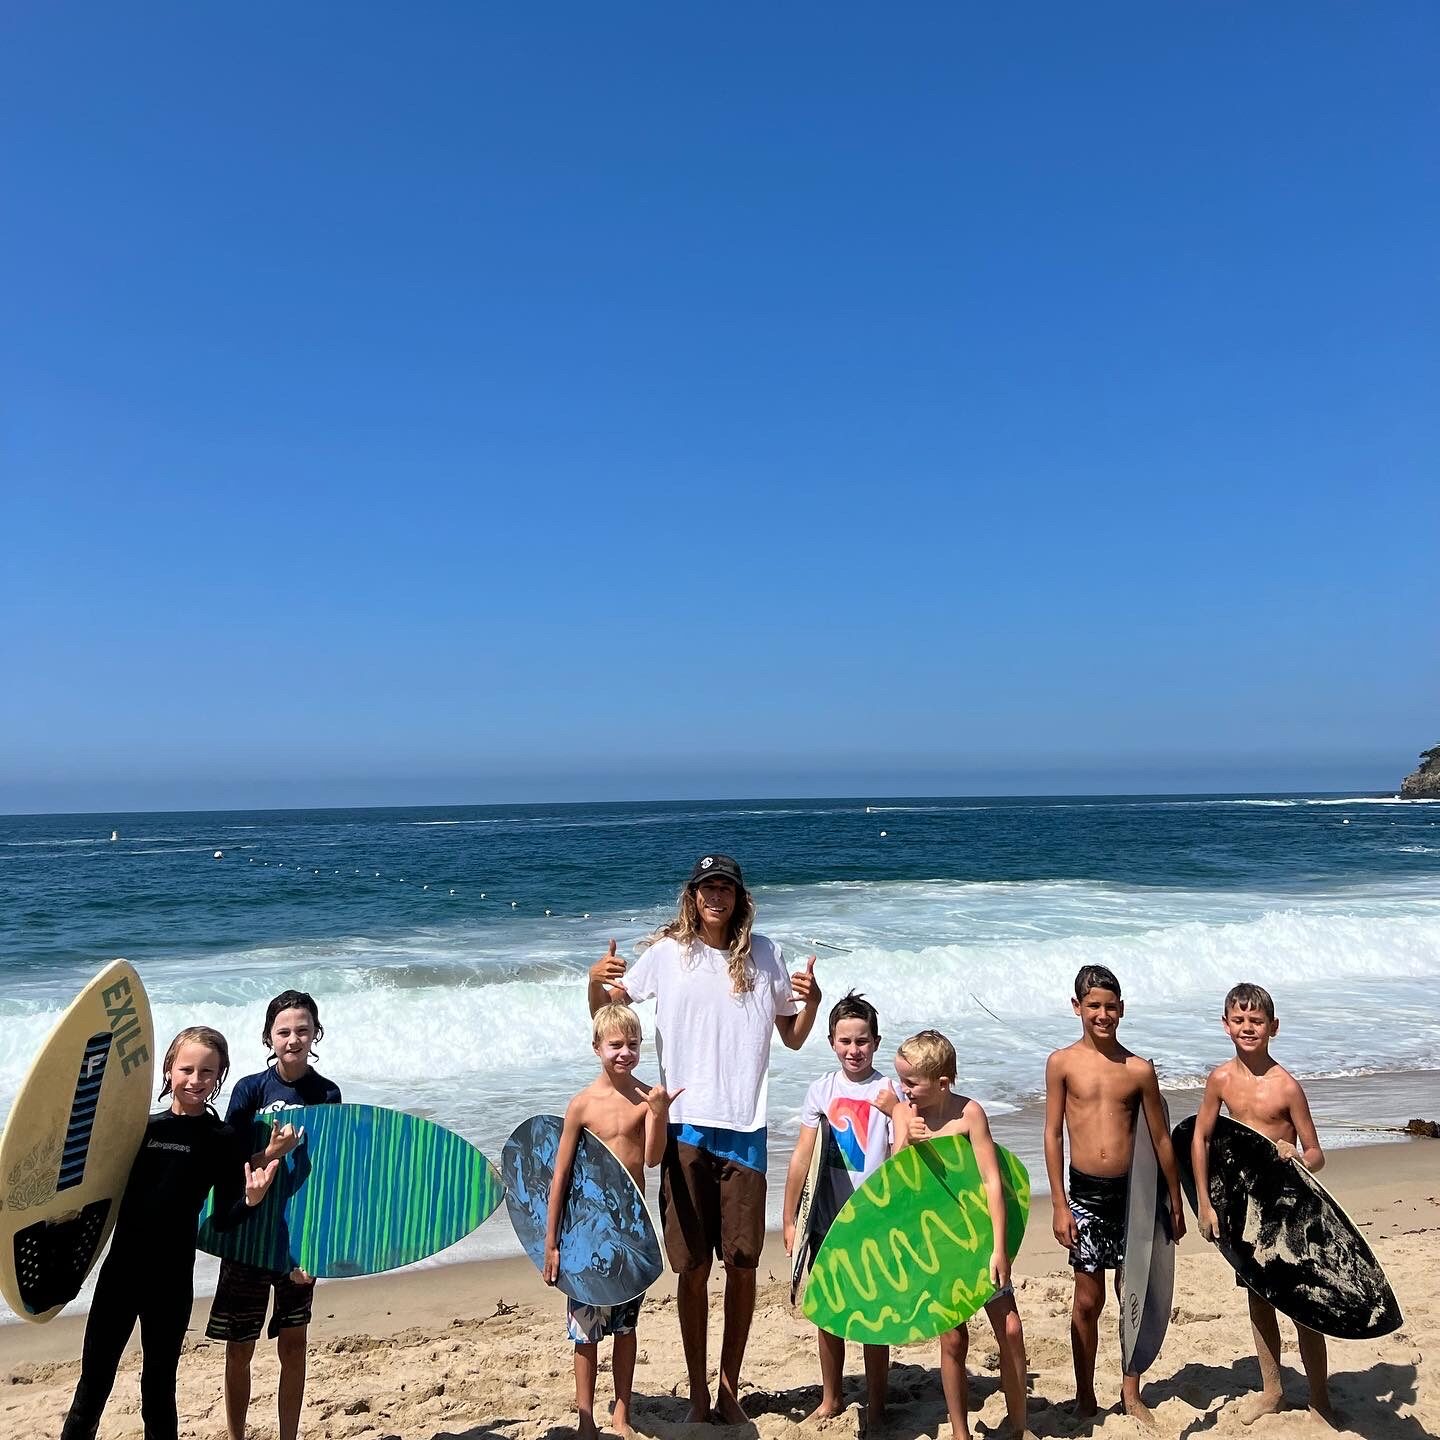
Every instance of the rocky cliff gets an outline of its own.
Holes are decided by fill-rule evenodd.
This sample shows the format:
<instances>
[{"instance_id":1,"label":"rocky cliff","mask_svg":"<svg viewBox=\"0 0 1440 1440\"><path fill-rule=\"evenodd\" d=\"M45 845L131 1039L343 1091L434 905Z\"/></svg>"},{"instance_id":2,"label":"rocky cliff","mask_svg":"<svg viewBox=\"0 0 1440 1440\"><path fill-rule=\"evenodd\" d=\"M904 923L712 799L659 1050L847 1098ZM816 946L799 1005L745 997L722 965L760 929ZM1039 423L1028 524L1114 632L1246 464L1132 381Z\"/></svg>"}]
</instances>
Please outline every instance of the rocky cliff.
<instances>
[{"instance_id":1,"label":"rocky cliff","mask_svg":"<svg viewBox=\"0 0 1440 1440\"><path fill-rule=\"evenodd\" d=\"M1420 755L1420 766L1403 780L1400 790L1401 797L1417 799L1421 798L1440 799L1440 744L1427 750Z\"/></svg>"}]
</instances>

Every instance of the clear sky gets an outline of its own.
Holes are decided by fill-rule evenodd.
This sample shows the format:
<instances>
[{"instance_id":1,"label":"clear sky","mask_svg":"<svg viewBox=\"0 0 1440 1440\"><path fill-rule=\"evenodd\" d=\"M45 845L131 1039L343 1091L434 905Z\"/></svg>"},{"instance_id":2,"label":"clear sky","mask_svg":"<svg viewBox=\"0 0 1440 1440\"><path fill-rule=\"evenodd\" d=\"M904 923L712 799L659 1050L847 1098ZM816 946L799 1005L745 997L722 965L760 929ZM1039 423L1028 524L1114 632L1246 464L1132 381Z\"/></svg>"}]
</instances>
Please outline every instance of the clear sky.
<instances>
[{"instance_id":1,"label":"clear sky","mask_svg":"<svg viewBox=\"0 0 1440 1440\"><path fill-rule=\"evenodd\" d=\"M51 3L7 6L0 36L0 601L0 809L1008 790L1381 788L1440 738L1440 410L1440 112L1435 4L683 5Z\"/></svg>"}]
</instances>

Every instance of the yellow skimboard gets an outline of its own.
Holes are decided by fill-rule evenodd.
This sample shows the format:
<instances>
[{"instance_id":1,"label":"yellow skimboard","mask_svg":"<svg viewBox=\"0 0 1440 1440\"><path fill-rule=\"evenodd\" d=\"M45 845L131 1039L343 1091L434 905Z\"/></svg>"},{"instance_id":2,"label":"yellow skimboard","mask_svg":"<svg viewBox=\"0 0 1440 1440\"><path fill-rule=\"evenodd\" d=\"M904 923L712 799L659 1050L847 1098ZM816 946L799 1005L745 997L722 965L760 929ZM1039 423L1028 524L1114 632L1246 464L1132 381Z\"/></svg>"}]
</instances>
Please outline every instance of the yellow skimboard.
<instances>
[{"instance_id":1,"label":"yellow skimboard","mask_svg":"<svg viewBox=\"0 0 1440 1440\"><path fill-rule=\"evenodd\" d=\"M0 1142L0 1294L21 1319L46 1322L77 1294L108 1239L147 1123L152 1091L154 1039L148 998L138 975L128 962L116 959L87 985L48 1034L14 1100Z\"/></svg>"}]
</instances>

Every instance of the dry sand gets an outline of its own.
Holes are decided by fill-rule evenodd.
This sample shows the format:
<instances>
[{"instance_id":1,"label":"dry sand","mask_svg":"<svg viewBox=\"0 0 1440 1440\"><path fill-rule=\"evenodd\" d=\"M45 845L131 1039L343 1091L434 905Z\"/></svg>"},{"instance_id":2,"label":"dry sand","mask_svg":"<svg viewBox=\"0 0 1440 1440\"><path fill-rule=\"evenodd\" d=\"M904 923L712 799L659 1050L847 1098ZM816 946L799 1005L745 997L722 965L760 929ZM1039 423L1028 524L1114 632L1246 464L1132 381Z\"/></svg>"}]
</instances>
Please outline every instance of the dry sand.
<instances>
[{"instance_id":1,"label":"dry sand","mask_svg":"<svg viewBox=\"0 0 1440 1440\"><path fill-rule=\"evenodd\" d=\"M545 1288L525 1261L452 1265L388 1278L321 1284L311 1338L309 1388L301 1435L329 1440L559 1440L573 1433L571 1352L563 1333L563 1299ZM1431 1367L1440 1362L1440 1141L1421 1140L1333 1153L1324 1178L1370 1237L1406 1310L1405 1328L1377 1342L1331 1342L1332 1394L1344 1433L1372 1440L1412 1440L1440 1434L1440 1401ZM847 1357L847 1414L823 1424L799 1424L820 1397L813 1329L787 1304L786 1265L777 1243L767 1255L741 1393L754 1424L732 1431L685 1426L684 1372L671 1283L657 1285L641 1317L634 1420L641 1435L703 1437L721 1435L848 1437L863 1432L858 1350ZM1259 1384L1244 1302L1223 1259L1191 1235L1181 1247L1174 1317L1163 1352L1143 1386L1163 1436L1248 1434L1266 1440L1323 1434L1301 1407L1243 1428L1235 1404ZM1068 1328L1071 1277L1049 1230L1049 1203L1041 1196L1015 1271L1029 1357L1032 1428L1037 1436L1141 1436L1147 1432L1117 1412L1078 1424L1060 1408L1073 1393ZM57 1436L75 1380L84 1316L0 1328L0 1438ZM890 1440L949 1435L938 1378L935 1342L894 1352ZM208 1300L198 1302L178 1388L182 1437L223 1437L222 1346L203 1339ZM971 1424L977 1437L996 1431L1004 1422L994 1345L982 1316L971 1325ZM140 1437L136 1354L126 1358L100 1436ZM250 1435L273 1440L276 1368L273 1344L258 1346ZM1118 1397L1119 1367L1113 1303L1106 1311L1098 1380L1102 1401ZM1304 1385L1290 1327L1284 1323L1288 1401L1303 1406ZM608 1346L603 1350L597 1413L609 1413ZM718 1352L718 1304L712 1307L712 1356Z\"/></svg>"}]
</instances>

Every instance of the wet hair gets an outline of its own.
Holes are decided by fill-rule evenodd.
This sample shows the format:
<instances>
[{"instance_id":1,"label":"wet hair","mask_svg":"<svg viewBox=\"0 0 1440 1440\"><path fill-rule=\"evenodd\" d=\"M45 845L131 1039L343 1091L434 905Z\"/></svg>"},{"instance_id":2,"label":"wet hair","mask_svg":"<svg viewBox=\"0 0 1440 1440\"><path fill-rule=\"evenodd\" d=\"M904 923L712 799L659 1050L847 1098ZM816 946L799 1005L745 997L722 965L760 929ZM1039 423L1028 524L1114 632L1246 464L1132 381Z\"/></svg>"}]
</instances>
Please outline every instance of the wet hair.
<instances>
[{"instance_id":1,"label":"wet hair","mask_svg":"<svg viewBox=\"0 0 1440 1440\"><path fill-rule=\"evenodd\" d=\"M1249 982L1241 982L1232 987L1226 995L1222 1014L1227 1016L1232 1008L1259 1009L1270 1023L1276 1019L1273 999L1268 991L1257 984Z\"/></svg>"},{"instance_id":2,"label":"wet hair","mask_svg":"<svg viewBox=\"0 0 1440 1440\"><path fill-rule=\"evenodd\" d=\"M926 1079L957 1078L957 1057L952 1043L937 1030L924 1030L903 1042L896 1053Z\"/></svg>"},{"instance_id":3,"label":"wet hair","mask_svg":"<svg viewBox=\"0 0 1440 1440\"><path fill-rule=\"evenodd\" d=\"M271 1034L274 1023L280 1013L289 1009L303 1009L309 1012L313 1023L314 1033L311 1050L314 1055L314 1045L324 1036L324 1028L321 1022L317 1003L309 993L294 989L287 989L274 997L268 1004L261 1035L262 1043L272 1052L267 1061L271 1063L276 1060Z\"/></svg>"},{"instance_id":4,"label":"wet hair","mask_svg":"<svg viewBox=\"0 0 1440 1440\"><path fill-rule=\"evenodd\" d=\"M1092 989L1108 990L1114 993L1117 999L1122 998L1121 986L1113 971L1102 965L1086 965L1079 970L1075 978L1074 991L1076 1001L1082 1001L1087 993Z\"/></svg>"},{"instance_id":5,"label":"wet hair","mask_svg":"<svg viewBox=\"0 0 1440 1440\"><path fill-rule=\"evenodd\" d=\"M881 1039L876 1008L862 995L852 990L839 1000L831 1009L828 1020L828 1034L832 1043L838 1023L845 1019L864 1020L869 1027L872 1039L877 1042Z\"/></svg>"},{"instance_id":6,"label":"wet hair","mask_svg":"<svg viewBox=\"0 0 1440 1440\"><path fill-rule=\"evenodd\" d=\"M592 1040L596 1046L610 1035L618 1033L639 1043L643 1037L642 1028L638 1015L629 1006L622 1004L609 1004L599 1008L592 1018Z\"/></svg>"},{"instance_id":7,"label":"wet hair","mask_svg":"<svg viewBox=\"0 0 1440 1440\"><path fill-rule=\"evenodd\" d=\"M169 1045L162 1063L163 1082L158 1097L162 1099L172 1093L170 1073L180 1048L186 1044L194 1043L203 1045L213 1050L218 1054L220 1062L216 1083L206 1101L213 1101L222 1089L230 1067L228 1042L222 1033L208 1026L197 1026L184 1029L176 1035Z\"/></svg>"},{"instance_id":8,"label":"wet hair","mask_svg":"<svg viewBox=\"0 0 1440 1440\"><path fill-rule=\"evenodd\" d=\"M746 994L754 989L756 976L751 954L751 937L756 910L752 894L746 889L736 886L736 903L729 922L727 939L728 969L733 994ZM701 881L687 886L679 894L676 917L640 941L636 947L639 954L661 939L670 938L687 948L702 938L703 928L700 921L696 893Z\"/></svg>"}]
</instances>

